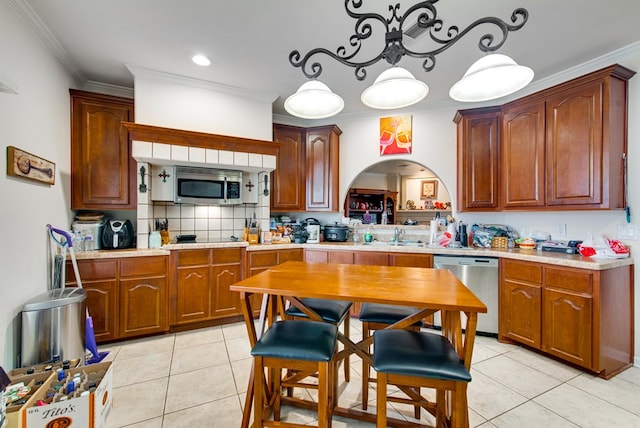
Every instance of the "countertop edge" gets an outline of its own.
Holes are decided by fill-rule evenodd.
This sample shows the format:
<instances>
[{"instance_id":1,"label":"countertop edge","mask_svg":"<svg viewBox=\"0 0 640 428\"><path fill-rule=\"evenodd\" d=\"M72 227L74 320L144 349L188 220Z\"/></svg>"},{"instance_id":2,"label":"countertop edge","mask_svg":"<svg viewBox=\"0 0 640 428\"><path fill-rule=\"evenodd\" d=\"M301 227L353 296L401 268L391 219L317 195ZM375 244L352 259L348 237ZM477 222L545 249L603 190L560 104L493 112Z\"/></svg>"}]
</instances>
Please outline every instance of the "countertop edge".
<instances>
[{"instance_id":1,"label":"countertop edge","mask_svg":"<svg viewBox=\"0 0 640 428\"><path fill-rule=\"evenodd\" d=\"M155 256L170 255L172 250L244 247L248 252L284 249L349 250L395 253L408 253L459 256L492 257L535 262L593 270L605 270L634 264L633 258L613 259L593 258L576 255L543 252L532 250L485 248L472 248L462 249L383 245L368 246L361 243L345 242L332 242L296 244L249 244L245 242L226 242L222 243L205 243L169 244L157 249L100 250L88 252L80 252L76 255L78 260L106 258Z\"/></svg>"}]
</instances>

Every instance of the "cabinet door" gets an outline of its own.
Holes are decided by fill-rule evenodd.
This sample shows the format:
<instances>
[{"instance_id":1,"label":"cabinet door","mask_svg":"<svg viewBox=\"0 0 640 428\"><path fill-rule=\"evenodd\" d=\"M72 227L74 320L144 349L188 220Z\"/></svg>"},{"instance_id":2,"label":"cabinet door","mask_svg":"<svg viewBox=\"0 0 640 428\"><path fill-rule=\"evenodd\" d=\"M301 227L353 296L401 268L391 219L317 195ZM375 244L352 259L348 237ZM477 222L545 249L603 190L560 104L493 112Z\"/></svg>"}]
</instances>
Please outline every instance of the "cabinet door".
<instances>
[{"instance_id":1,"label":"cabinet door","mask_svg":"<svg viewBox=\"0 0 640 428\"><path fill-rule=\"evenodd\" d=\"M397 253L389 255L389 265L394 266L414 267L433 268L433 255L429 254Z\"/></svg>"},{"instance_id":2,"label":"cabinet door","mask_svg":"<svg viewBox=\"0 0 640 428\"><path fill-rule=\"evenodd\" d=\"M276 170L272 174L271 209L277 211L305 211L305 205L306 178L305 169L305 151L306 147L305 129L296 127L275 124L273 129L274 135L274 141L280 143L280 150L277 160Z\"/></svg>"},{"instance_id":3,"label":"cabinet door","mask_svg":"<svg viewBox=\"0 0 640 428\"><path fill-rule=\"evenodd\" d=\"M364 265L389 266L389 256L387 253L383 252L356 251L354 255L354 264Z\"/></svg>"},{"instance_id":4,"label":"cabinet door","mask_svg":"<svg viewBox=\"0 0 640 428\"><path fill-rule=\"evenodd\" d=\"M136 209L137 203L135 162L131 156L131 148L128 132L121 122L134 122L134 100L71 90L72 113L71 122L71 206L72 210L89 209Z\"/></svg>"},{"instance_id":5,"label":"cabinet door","mask_svg":"<svg viewBox=\"0 0 640 428\"><path fill-rule=\"evenodd\" d=\"M542 350L565 360L587 368L591 368L592 362L592 298L588 296L578 295L555 290L545 289L543 293L543 327Z\"/></svg>"},{"instance_id":6,"label":"cabinet door","mask_svg":"<svg viewBox=\"0 0 640 428\"><path fill-rule=\"evenodd\" d=\"M568 89L548 99L547 103L546 168L547 173L546 200L547 206L602 204L603 134L602 109L602 81L597 81Z\"/></svg>"},{"instance_id":7,"label":"cabinet door","mask_svg":"<svg viewBox=\"0 0 640 428\"><path fill-rule=\"evenodd\" d=\"M500 335L536 348L540 348L541 338L541 287L536 285L532 285L505 280L500 283L499 327Z\"/></svg>"},{"instance_id":8,"label":"cabinet door","mask_svg":"<svg viewBox=\"0 0 640 428\"><path fill-rule=\"evenodd\" d=\"M209 282L209 265L193 267L177 267L174 295L175 302L174 317L171 321L179 324L188 322L204 320L208 318L209 314L209 304L211 297Z\"/></svg>"},{"instance_id":9,"label":"cabinet door","mask_svg":"<svg viewBox=\"0 0 640 428\"><path fill-rule=\"evenodd\" d=\"M143 278L121 279L120 284L120 337L126 337L136 336L167 331L168 327L167 306L168 308L166 277Z\"/></svg>"},{"instance_id":10,"label":"cabinet door","mask_svg":"<svg viewBox=\"0 0 640 428\"><path fill-rule=\"evenodd\" d=\"M545 108L544 101L526 104L514 103L506 107L503 115L501 157L502 186L502 200L504 208L515 208L543 206L545 202Z\"/></svg>"},{"instance_id":11,"label":"cabinet door","mask_svg":"<svg viewBox=\"0 0 640 428\"><path fill-rule=\"evenodd\" d=\"M339 148L339 129L334 126L310 128L307 131L306 154L306 210L313 211L339 211L338 194Z\"/></svg>"},{"instance_id":12,"label":"cabinet door","mask_svg":"<svg viewBox=\"0 0 640 428\"><path fill-rule=\"evenodd\" d=\"M303 261L303 251L300 247L300 249L288 249L278 250L278 264L284 263L288 261Z\"/></svg>"},{"instance_id":13,"label":"cabinet door","mask_svg":"<svg viewBox=\"0 0 640 428\"><path fill-rule=\"evenodd\" d=\"M328 257L328 263L347 264L354 264L354 251L330 251Z\"/></svg>"},{"instance_id":14,"label":"cabinet door","mask_svg":"<svg viewBox=\"0 0 640 428\"><path fill-rule=\"evenodd\" d=\"M304 261L310 263L329 263L329 251L323 250L316 250L304 249Z\"/></svg>"},{"instance_id":15,"label":"cabinet door","mask_svg":"<svg viewBox=\"0 0 640 428\"><path fill-rule=\"evenodd\" d=\"M232 291L228 288L233 284L241 280L241 267L239 263L238 264L220 265L215 265L211 267L211 279L212 295L210 316L213 318L219 318L238 315L241 315L240 302L240 296L238 292Z\"/></svg>"},{"instance_id":16,"label":"cabinet door","mask_svg":"<svg viewBox=\"0 0 640 428\"><path fill-rule=\"evenodd\" d=\"M98 343L105 341L117 339L117 296L117 284L115 280L110 280L106 281L95 281L82 283L87 295L86 304L89 315L92 319L95 337Z\"/></svg>"},{"instance_id":17,"label":"cabinet door","mask_svg":"<svg viewBox=\"0 0 640 428\"><path fill-rule=\"evenodd\" d=\"M459 210L496 210L499 206L498 192L499 130L500 109L481 109L473 111L459 112L455 120L458 125L457 158L457 169L458 173L457 188Z\"/></svg>"}]
</instances>

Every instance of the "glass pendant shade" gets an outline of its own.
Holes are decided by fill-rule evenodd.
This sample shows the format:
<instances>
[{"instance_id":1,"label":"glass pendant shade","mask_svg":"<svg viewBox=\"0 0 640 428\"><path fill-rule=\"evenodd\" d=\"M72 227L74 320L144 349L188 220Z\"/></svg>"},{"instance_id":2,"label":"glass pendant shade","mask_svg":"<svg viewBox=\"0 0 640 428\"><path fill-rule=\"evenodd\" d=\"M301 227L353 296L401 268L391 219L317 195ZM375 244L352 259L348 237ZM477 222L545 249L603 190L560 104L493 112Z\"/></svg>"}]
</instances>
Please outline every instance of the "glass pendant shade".
<instances>
[{"instance_id":1,"label":"glass pendant shade","mask_svg":"<svg viewBox=\"0 0 640 428\"><path fill-rule=\"evenodd\" d=\"M508 56L500 54L489 54L479 59L467 70L462 79L451 87L449 94L452 99L463 102L477 102L495 99L511 94L527 86L532 80L534 76L533 70L528 67L519 65Z\"/></svg>"},{"instance_id":2,"label":"glass pendant shade","mask_svg":"<svg viewBox=\"0 0 640 428\"><path fill-rule=\"evenodd\" d=\"M417 103L425 98L429 92L429 88L427 84L418 80L407 70L401 67L394 66L381 73L371 86L366 89L361 96L361 101L368 107L379 109L396 109L406 107Z\"/></svg>"},{"instance_id":3,"label":"glass pendant shade","mask_svg":"<svg viewBox=\"0 0 640 428\"><path fill-rule=\"evenodd\" d=\"M290 114L294 116L306 119L320 119L333 116L341 112L344 107L344 101L340 96L332 92L328 86L317 80L311 80L301 85L299 89L285 100L284 105L285 110Z\"/></svg>"}]
</instances>

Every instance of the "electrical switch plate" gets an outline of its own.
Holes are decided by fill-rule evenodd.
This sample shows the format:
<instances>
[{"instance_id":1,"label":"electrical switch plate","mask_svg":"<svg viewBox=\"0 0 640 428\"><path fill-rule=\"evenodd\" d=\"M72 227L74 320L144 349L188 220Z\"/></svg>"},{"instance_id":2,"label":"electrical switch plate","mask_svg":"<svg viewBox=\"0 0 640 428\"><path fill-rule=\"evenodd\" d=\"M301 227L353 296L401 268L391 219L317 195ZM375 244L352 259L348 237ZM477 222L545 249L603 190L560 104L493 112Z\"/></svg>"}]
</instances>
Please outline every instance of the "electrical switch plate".
<instances>
[{"instance_id":1,"label":"electrical switch plate","mask_svg":"<svg viewBox=\"0 0 640 428\"><path fill-rule=\"evenodd\" d=\"M563 223L558 223L560 224L556 224L556 235L559 237L566 237L567 235L567 225Z\"/></svg>"},{"instance_id":2,"label":"electrical switch plate","mask_svg":"<svg viewBox=\"0 0 640 428\"><path fill-rule=\"evenodd\" d=\"M629 240L638 240L638 226L634 224L625 224L618 226L618 239Z\"/></svg>"}]
</instances>

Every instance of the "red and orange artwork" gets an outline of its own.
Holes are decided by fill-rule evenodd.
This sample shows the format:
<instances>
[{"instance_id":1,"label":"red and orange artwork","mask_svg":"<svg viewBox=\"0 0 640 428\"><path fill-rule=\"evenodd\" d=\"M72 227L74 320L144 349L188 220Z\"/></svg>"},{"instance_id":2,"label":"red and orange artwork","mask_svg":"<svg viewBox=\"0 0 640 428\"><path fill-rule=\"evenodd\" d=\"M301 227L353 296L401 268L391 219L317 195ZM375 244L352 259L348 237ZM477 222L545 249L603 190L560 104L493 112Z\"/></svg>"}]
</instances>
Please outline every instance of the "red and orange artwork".
<instances>
[{"instance_id":1,"label":"red and orange artwork","mask_svg":"<svg viewBox=\"0 0 640 428\"><path fill-rule=\"evenodd\" d=\"M406 115L402 116L397 116L385 117L380 119L380 140L379 144L380 150L380 155L412 153L412 115Z\"/></svg>"}]
</instances>

